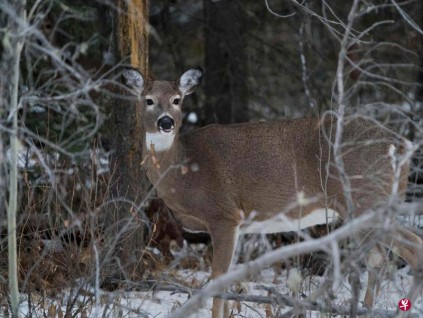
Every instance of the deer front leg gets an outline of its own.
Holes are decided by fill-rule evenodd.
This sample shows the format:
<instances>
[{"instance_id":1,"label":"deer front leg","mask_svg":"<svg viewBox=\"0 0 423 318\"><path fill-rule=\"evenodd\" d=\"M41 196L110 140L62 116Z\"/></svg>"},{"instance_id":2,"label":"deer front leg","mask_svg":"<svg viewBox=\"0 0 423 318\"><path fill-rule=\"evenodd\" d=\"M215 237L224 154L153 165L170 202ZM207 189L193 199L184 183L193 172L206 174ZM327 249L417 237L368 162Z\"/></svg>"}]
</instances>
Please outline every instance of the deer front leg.
<instances>
[{"instance_id":1,"label":"deer front leg","mask_svg":"<svg viewBox=\"0 0 423 318\"><path fill-rule=\"evenodd\" d=\"M383 249L378 245L374 245L370 250L367 255L366 264L368 272L368 281L367 288L364 300L364 305L369 308L373 308L377 295L378 295L381 283L380 281L381 277L380 277L384 267L385 259L385 254Z\"/></svg>"},{"instance_id":2,"label":"deer front leg","mask_svg":"<svg viewBox=\"0 0 423 318\"><path fill-rule=\"evenodd\" d=\"M230 223L225 223L221 221L213 225L210 231L213 247L212 270L212 279L214 279L228 271L232 261L238 238L238 226ZM229 309L227 301L217 298L213 298L212 318L228 318L230 315Z\"/></svg>"}]
</instances>

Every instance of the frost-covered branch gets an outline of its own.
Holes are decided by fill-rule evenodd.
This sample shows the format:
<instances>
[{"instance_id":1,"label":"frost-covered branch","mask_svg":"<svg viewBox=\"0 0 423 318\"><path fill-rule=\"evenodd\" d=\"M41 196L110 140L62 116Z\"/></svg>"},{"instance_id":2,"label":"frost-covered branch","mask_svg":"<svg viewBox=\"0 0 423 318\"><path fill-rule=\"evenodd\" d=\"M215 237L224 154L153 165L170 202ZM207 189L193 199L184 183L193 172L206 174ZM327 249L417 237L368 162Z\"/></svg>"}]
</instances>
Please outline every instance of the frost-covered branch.
<instances>
[{"instance_id":1,"label":"frost-covered branch","mask_svg":"<svg viewBox=\"0 0 423 318\"><path fill-rule=\"evenodd\" d=\"M353 217L353 209L354 211L350 181L346 172L342 156L342 147L343 129L346 106L344 83L344 68L352 30L358 5L361 0L354 0L348 15L348 22L342 39L340 45L340 49L338 55L338 64L336 74L336 80L338 96L337 104L338 104L336 115L337 118L336 123L336 132L333 147L334 160L338 169L341 183L344 191L344 196L347 207L347 211L351 220Z\"/></svg>"}]
</instances>

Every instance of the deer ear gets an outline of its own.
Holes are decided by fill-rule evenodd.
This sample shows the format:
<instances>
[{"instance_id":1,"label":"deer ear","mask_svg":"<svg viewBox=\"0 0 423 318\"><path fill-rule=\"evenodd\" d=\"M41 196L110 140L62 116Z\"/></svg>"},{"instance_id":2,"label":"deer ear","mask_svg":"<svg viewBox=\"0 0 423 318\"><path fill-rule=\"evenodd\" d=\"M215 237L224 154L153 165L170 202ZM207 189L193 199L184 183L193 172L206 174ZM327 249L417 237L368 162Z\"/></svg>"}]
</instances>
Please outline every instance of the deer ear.
<instances>
[{"instance_id":1,"label":"deer ear","mask_svg":"<svg viewBox=\"0 0 423 318\"><path fill-rule=\"evenodd\" d=\"M133 90L136 94L137 95L141 95L144 88L144 86L145 82L141 73L135 69L129 69L129 68L124 70L122 74L123 82L124 84Z\"/></svg>"},{"instance_id":2,"label":"deer ear","mask_svg":"<svg viewBox=\"0 0 423 318\"><path fill-rule=\"evenodd\" d=\"M188 70L183 73L178 81L178 85L180 90L183 95L187 95L192 93L196 87L197 86L201 83L203 72L201 67L195 67L197 68L192 68Z\"/></svg>"}]
</instances>

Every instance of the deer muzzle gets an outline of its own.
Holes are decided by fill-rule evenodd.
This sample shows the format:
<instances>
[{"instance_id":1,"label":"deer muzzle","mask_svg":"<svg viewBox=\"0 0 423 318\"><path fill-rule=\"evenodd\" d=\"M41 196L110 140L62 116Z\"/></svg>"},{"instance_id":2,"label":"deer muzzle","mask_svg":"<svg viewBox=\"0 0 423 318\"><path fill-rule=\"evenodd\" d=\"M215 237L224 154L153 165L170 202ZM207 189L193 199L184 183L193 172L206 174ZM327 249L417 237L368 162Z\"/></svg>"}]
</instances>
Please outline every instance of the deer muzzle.
<instances>
[{"instance_id":1,"label":"deer muzzle","mask_svg":"<svg viewBox=\"0 0 423 318\"><path fill-rule=\"evenodd\" d=\"M162 132L169 133L173 131L174 127L174 119L169 116L166 115L158 119L157 124L159 131Z\"/></svg>"}]
</instances>

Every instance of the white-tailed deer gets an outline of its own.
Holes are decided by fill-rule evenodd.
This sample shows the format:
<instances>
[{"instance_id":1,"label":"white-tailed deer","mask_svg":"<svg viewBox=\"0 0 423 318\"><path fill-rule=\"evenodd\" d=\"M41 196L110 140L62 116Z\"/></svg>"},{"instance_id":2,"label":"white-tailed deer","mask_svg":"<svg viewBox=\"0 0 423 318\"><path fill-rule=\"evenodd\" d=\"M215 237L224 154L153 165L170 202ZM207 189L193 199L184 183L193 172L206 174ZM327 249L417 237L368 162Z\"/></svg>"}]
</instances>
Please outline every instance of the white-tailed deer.
<instances>
[{"instance_id":1,"label":"white-tailed deer","mask_svg":"<svg viewBox=\"0 0 423 318\"><path fill-rule=\"evenodd\" d=\"M322 122L317 119L304 119L224 125L211 125L186 134L179 134L182 117L182 103L185 96L191 93L201 80L203 71L199 68L187 70L177 81L147 81L136 70L126 70L123 74L124 82L139 98L139 104L145 136L143 162L148 177L157 190L158 196L162 198L187 230L207 232L211 235L213 247L212 277L216 277L227 271L231 263L239 233L271 233L297 230L339 219L345 221L349 220L343 188L330 146L336 131L335 122L330 118ZM353 203L353 214L356 216L386 205L393 189L396 160L406 149L408 142L395 136L391 131L364 119L355 119L345 122L342 140L342 155L345 173L349 178ZM369 280L364 303L371 308L378 289L377 276L383 265L384 258L383 246L394 246L394 250L413 267L417 267L422 239L404 228L397 227L395 239L384 238L370 249L367 258ZM401 177L397 180L399 197L404 197L409 169L406 163L401 168ZM228 313L221 300L214 298L213 303L212 317L219 318ZM368 231L359 235L362 242L371 237Z\"/></svg>"}]
</instances>

